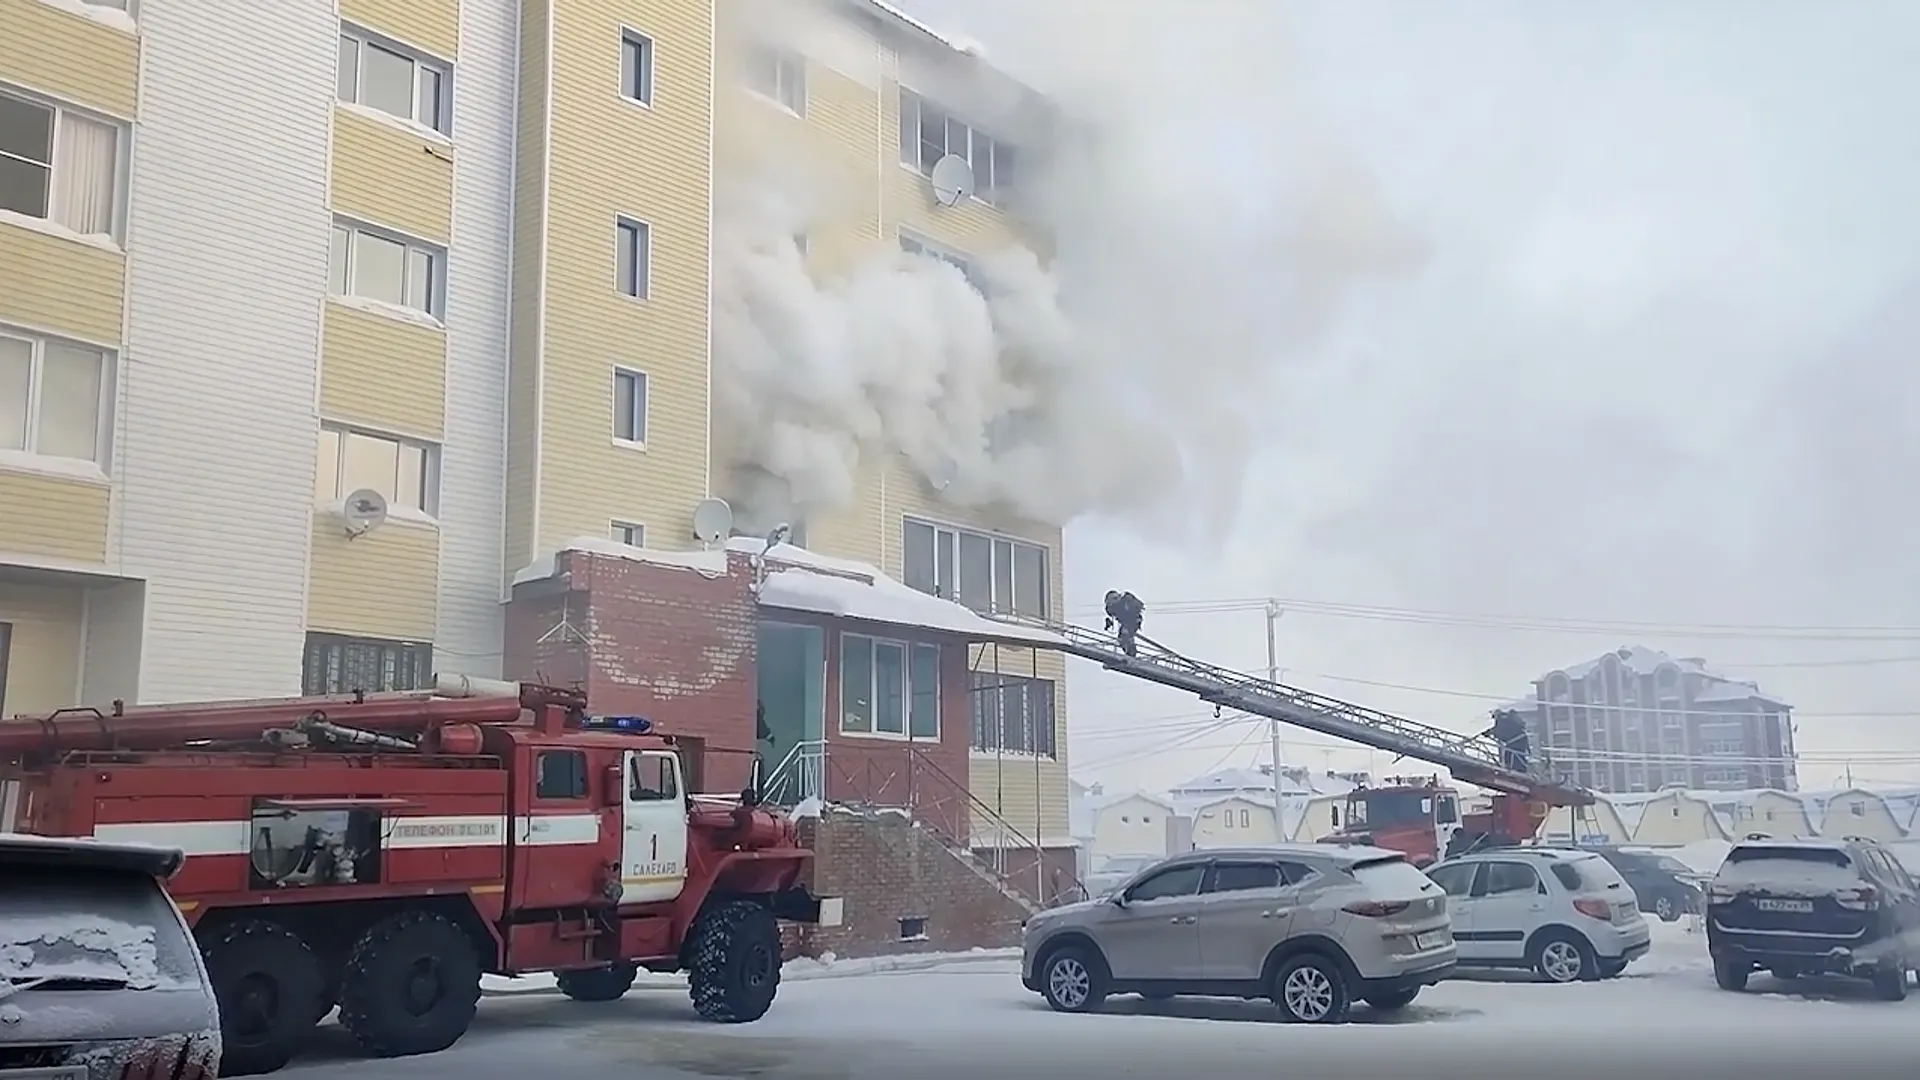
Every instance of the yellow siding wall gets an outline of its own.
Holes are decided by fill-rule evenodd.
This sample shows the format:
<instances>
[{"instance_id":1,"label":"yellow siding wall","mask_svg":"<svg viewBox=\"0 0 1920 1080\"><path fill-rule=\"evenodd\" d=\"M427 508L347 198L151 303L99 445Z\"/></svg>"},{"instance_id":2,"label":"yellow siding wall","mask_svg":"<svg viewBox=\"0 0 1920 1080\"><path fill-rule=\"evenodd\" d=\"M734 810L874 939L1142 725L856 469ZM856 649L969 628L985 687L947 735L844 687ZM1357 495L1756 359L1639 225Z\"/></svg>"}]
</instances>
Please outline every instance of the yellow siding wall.
<instances>
[{"instance_id":1,"label":"yellow siding wall","mask_svg":"<svg viewBox=\"0 0 1920 1080\"><path fill-rule=\"evenodd\" d=\"M439 441L443 434L446 385L446 332L330 302L326 309L321 380L321 411L326 417L394 433Z\"/></svg>"},{"instance_id":2,"label":"yellow siding wall","mask_svg":"<svg viewBox=\"0 0 1920 1080\"><path fill-rule=\"evenodd\" d=\"M308 630L402 640L431 641L435 630L439 538L437 529L398 520L350 541L332 514L315 514L308 603Z\"/></svg>"},{"instance_id":3,"label":"yellow siding wall","mask_svg":"<svg viewBox=\"0 0 1920 1080\"><path fill-rule=\"evenodd\" d=\"M459 0L339 0L339 10L343 20L385 35L447 61L456 60L459 25Z\"/></svg>"},{"instance_id":4,"label":"yellow siding wall","mask_svg":"<svg viewBox=\"0 0 1920 1080\"><path fill-rule=\"evenodd\" d=\"M691 510L707 492L709 218L712 110L713 0L665 4L628 0L579 0L560 8L554 31L551 189L548 208L546 321L542 357L539 543L547 548L580 534L604 535L613 517L640 518L654 545L692 545ZM643 370L649 379L648 447L644 453L612 445L612 377L616 364ZM650 224L652 249L649 297L638 301L619 294L615 286L615 218L624 214ZM629 103L618 94L621 26L649 35L655 42L653 108Z\"/></svg>"},{"instance_id":5,"label":"yellow siding wall","mask_svg":"<svg viewBox=\"0 0 1920 1080\"><path fill-rule=\"evenodd\" d=\"M333 209L342 214L443 244L450 242L453 181L453 151L449 146L348 109L336 108L334 115L334 151L331 181Z\"/></svg>"},{"instance_id":6,"label":"yellow siding wall","mask_svg":"<svg viewBox=\"0 0 1920 1080\"><path fill-rule=\"evenodd\" d=\"M138 40L131 34L36 0L0 0L0 79L126 119L134 116L138 81Z\"/></svg>"},{"instance_id":7,"label":"yellow siding wall","mask_svg":"<svg viewBox=\"0 0 1920 1080\"><path fill-rule=\"evenodd\" d=\"M548 0L521 0L520 13L519 103L517 119L509 351L505 549L504 578L535 558L539 420L539 376L544 263L547 113L550 49Z\"/></svg>"},{"instance_id":8,"label":"yellow siding wall","mask_svg":"<svg viewBox=\"0 0 1920 1080\"><path fill-rule=\"evenodd\" d=\"M0 472L0 556L35 556L79 563L97 564L105 562L110 494L107 483L26 473Z\"/></svg>"},{"instance_id":9,"label":"yellow siding wall","mask_svg":"<svg viewBox=\"0 0 1920 1080\"><path fill-rule=\"evenodd\" d=\"M125 263L121 254L6 223L0 225L0 307L0 321L56 332L103 345L117 345L121 340Z\"/></svg>"},{"instance_id":10,"label":"yellow siding wall","mask_svg":"<svg viewBox=\"0 0 1920 1080\"><path fill-rule=\"evenodd\" d=\"M0 583L0 621L11 624L11 640L6 666L5 700L0 700L0 716L27 713L42 714L77 701L82 643L83 593L79 588Z\"/></svg>"}]
</instances>

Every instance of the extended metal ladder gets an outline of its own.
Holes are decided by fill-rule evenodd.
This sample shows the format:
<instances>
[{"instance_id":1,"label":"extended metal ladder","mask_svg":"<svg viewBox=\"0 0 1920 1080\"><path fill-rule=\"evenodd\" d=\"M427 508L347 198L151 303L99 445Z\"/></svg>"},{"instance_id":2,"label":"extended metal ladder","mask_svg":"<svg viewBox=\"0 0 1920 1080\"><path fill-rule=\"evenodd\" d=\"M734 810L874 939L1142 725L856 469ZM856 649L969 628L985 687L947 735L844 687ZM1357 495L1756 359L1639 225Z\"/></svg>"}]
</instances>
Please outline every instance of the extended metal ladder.
<instances>
[{"instance_id":1,"label":"extended metal ladder","mask_svg":"<svg viewBox=\"0 0 1920 1080\"><path fill-rule=\"evenodd\" d=\"M1595 801L1591 792L1544 775L1516 771L1504 766L1500 744L1488 733L1468 736L1248 674L1190 659L1143 637L1138 640L1138 656L1127 656L1113 635L1066 624L994 615L995 621L1049 631L1063 640L1056 650L1086 659L1113 671L1191 693L1208 703L1274 720L1445 768L1456 780L1558 806L1584 806Z\"/></svg>"}]
</instances>

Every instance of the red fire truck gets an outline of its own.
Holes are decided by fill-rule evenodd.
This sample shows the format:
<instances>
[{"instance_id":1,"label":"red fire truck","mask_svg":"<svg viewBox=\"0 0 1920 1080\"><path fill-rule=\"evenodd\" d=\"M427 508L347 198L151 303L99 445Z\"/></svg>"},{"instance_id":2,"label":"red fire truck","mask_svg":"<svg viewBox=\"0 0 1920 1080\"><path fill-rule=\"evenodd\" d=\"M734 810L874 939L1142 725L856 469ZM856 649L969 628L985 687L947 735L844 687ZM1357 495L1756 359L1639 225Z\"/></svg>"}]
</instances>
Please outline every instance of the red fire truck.
<instances>
[{"instance_id":1,"label":"red fire truck","mask_svg":"<svg viewBox=\"0 0 1920 1080\"><path fill-rule=\"evenodd\" d=\"M752 1022L769 1009L783 959L777 919L835 925L842 904L809 893L810 856L787 819L758 806L758 775L737 798L692 795L702 768L699 743L652 731L646 719L590 717L583 694L540 685L447 679L430 692L85 710L0 720L0 830L153 843L185 850L185 866L169 884L203 949L222 1015L225 1076L273 1071L292 1058L316 1023L337 1006L341 1024L375 1056L436 1052L458 1041L474 1016L482 974L558 973L558 989L576 1000L611 1000L629 989L639 970L686 971L696 1012L714 1022Z\"/></svg>"},{"instance_id":2,"label":"red fire truck","mask_svg":"<svg viewBox=\"0 0 1920 1080\"><path fill-rule=\"evenodd\" d=\"M1503 793L1492 794L1484 811L1462 813L1457 790L1440 782L1437 776L1418 777L1389 777L1382 787L1360 786L1347 794L1343 819L1333 833L1320 839L1332 843L1364 843L1404 853L1415 866L1425 867L1452 853L1527 842L1535 836L1549 806L1544 802Z\"/></svg>"}]
</instances>

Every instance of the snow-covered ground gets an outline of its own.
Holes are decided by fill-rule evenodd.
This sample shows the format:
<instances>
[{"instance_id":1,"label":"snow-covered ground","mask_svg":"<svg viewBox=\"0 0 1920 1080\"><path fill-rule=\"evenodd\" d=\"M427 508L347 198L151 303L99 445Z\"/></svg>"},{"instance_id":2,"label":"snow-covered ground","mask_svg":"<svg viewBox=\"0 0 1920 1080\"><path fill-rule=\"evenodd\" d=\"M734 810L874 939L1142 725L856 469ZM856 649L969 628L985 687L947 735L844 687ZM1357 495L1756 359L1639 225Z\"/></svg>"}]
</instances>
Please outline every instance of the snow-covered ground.
<instances>
[{"instance_id":1,"label":"snow-covered ground","mask_svg":"<svg viewBox=\"0 0 1920 1080\"><path fill-rule=\"evenodd\" d=\"M360 1060L345 1035L332 1027L289 1075L313 1075L350 1065L357 1080L459 1076L462 1080L743 1077L862 1080L866 1078L1015 1076L1089 1067L1106 1076L1354 1076L1417 1068L1422 1078L1565 1075L1591 1064L1598 1075L1721 1077L1831 1074L1835 1068L1897 1056L1920 1061L1920 993L1903 1004L1880 1003L1850 983L1787 986L1757 975L1750 994L1722 993L1713 984L1702 935L1656 924L1654 950L1616 981L1565 986L1534 985L1517 975L1464 979L1429 989L1401 1014L1374 1015L1361 1005L1347 1027L1319 1028L1276 1023L1265 1003L1203 998L1154 1005L1133 997L1114 998L1103 1016L1058 1016L1019 985L1017 960L991 954L916 961L904 967L855 961L792 964L772 1012L754 1025L716 1026L695 1020L679 980L650 979L618 1003L583 1006L549 992L490 993L468 1038L444 1055L376 1062Z\"/></svg>"}]
</instances>

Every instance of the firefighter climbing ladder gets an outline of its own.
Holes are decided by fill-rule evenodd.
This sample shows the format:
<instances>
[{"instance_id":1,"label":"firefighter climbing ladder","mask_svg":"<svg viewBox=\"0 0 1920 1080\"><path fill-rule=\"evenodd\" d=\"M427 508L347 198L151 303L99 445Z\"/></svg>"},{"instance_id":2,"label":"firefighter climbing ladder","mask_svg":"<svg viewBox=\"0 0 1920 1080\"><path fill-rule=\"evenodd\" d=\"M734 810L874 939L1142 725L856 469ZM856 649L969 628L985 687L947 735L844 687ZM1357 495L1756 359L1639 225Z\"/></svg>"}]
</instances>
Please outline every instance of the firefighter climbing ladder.
<instances>
[{"instance_id":1,"label":"firefighter climbing ladder","mask_svg":"<svg viewBox=\"0 0 1920 1080\"><path fill-rule=\"evenodd\" d=\"M1244 712L1446 768L1456 780L1554 806L1584 807L1594 802L1591 792L1544 776L1514 770L1504 766L1499 743L1486 733L1468 737L1355 704L1185 657L1142 636L1136 656L1128 656L1114 636L1070 625L994 616L995 621L1052 632L1063 642L1053 648L1120 673L1190 693L1219 708Z\"/></svg>"}]
</instances>

